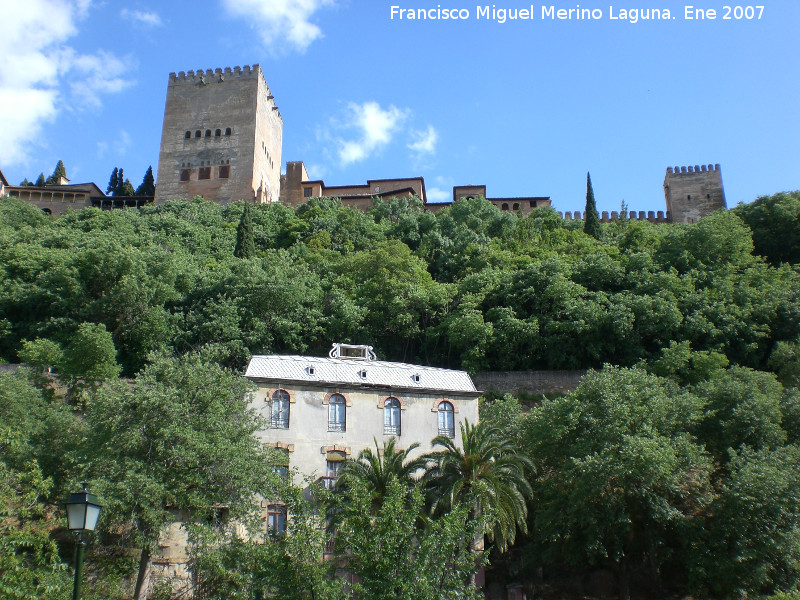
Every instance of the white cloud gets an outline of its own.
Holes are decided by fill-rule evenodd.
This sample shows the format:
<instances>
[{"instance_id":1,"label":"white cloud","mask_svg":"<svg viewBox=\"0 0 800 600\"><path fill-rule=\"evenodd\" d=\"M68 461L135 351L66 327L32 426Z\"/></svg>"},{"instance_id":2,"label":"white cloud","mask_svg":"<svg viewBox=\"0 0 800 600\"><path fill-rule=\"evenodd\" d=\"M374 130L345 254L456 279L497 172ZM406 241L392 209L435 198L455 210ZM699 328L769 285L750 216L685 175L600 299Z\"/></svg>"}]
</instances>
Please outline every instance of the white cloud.
<instances>
[{"instance_id":1,"label":"white cloud","mask_svg":"<svg viewBox=\"0 0 800 600\"><path fill-rule=\"evenodd\" d=\"M389 143L403 121L407 118L409 111L391 105L386 109L382 109L377 102L372 101L361 104L348 103L348 115L341 127L356 129L359 135L354 139L348 140L338 139L339 148L338 155L342 164L346 165L363 160Z\"/></svg>"},{"instance_id":2,"label":"white cloud","mask_svg":"<svg viewBox=\"0 0 800 600\"><path fill-rule=\"evenodd\" d=\"M435 187L426 188L426 195L428 202L432 202L434 203L450 201L452 200L452 189L448 190Z\"/></svg>"},{"instance_id":3,"label":"white cloud","mask_svg":"<svg viewBox=\"0 0 800 600\"><path fill-rule=\"evenodd\" d=\"M438 140L438 134L435 128L430 124L425 131L412 131L411 134L413 142L408 144L408 148L418 155L431 154L435 153L436 147Z\"/></svg>"},{"instance_id":4,"label":"white cloud","mask_svg":"<svg viewBox=\"0 0 800 600\"><path fill-rule=\"evenodd\" d=\"M222 0L223 5L232 16L246 18L261 36L262 40L266 46L279 47L278 42L286 40L302 53L316 39L322 36L322 31L319 26L311 22L312 15L325 5L334 5L334 0Z\"/></svg>"},{"instance_id":5,"label":"white cloud","mask_svg":"<svg viewBox=\"0 0 800 600\"><path fill-rule=\"evenodd\" d=\"M135 23L150 27L158 27L163 25L163 21L158 13L151 11L130 10L126 8L123 8L120 13L122 17Z\"/></svg>"},{"instance_id":6,"label":"white cloud","mask_svg":"<svg viewBox=\"0 0 800 600\"><path fill-rule=\"evenodd\" d=\"M65 43L78 33L78 21L85 16L90 4L89 0L26 0L22 2L0 2L0 23L9 24L0 39L0 121L3 125L4 142L0 146L0 164L23 164L28 156L28 149L39 140L42 128L55 119L62 107L98 106L100 94L114 92L126 87L127 83L118 76L122 70L122 63L111 54L100 52L95 55L81 55Z\"/></svg>"}]
</instances>

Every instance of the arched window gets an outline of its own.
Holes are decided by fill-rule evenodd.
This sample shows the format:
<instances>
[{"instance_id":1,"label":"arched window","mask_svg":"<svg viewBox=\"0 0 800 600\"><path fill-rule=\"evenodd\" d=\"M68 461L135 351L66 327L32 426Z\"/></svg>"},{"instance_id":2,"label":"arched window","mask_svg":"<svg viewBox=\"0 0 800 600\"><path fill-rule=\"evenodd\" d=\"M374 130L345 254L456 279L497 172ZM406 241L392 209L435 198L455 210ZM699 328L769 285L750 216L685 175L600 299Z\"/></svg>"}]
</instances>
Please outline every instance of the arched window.
<instances>
[{"instance_id":1,"label":"arched window","mask_svg":"<svg viewBox=\"0 0 800 600\"><path fill-rule=\"evenodd\" d=\"M215 132L215 137L220 137L221 135L221 129L216 129Z\"/></svg>"},{"instance_id":2,"label":"arched window","mask_svg":"<svg viewBox=\"0 0 800 600\"><path fill-rule=\"evenodd\" d=\"M501 206L501 210L505 211L509 210L507 209L509 208L507 203L503 203Z\"/></svg>"},{"instance_id":3,"label":"arched window","mask_svg":"<svg viewBox=\"0 0 800 600\"><path fill-rule=\"evenodd\" d=\"M401 435L401 408L399 400L395 398L387 398L384 403L384 434L393 435Z\"/></svg>"},{"instance_id":4,"label":"arched window","mask_svg":"<svg viewBox=\"0 0 800 600\"><path fill-rule=\"evenodd\" d=\"M520 207L519 203L514 203L513 206L513 210L515 210L515 211L520 209Z\"/></svg>"},{"instance_id":5,"label":"arched window","mask_svg":"<svg viewBox=\"0 0 800 600\"><path fill-rule=\"evenodd\" d=\"M272 395L271 404L271 426L275 428L289 429L290 402L289 394L284 390L278 390Z\"/></svg>"},{"instance_id":6,"label":"arched window","mask_svg":"<svg viewBox=\"0 0 800 600\"><path fill-rule=\"evenodd\" d=\"M451 438L455 438L454 417L454 407L449 401L442 401L438 407L438 434Z\"/></svg>"},{"instance_id":7,"label":"arched window","mask_svg":"<svg viewBox=\"0 0 800 600\"><path fill-rule=\"evenodd\" d=\"M187 139L191 138L191 132L186 130L184 138Z\"/></svg>"},{"instance_id":8,"label":"arched window","mask_svg":"<svg viewBox=\"0 0 800 600\"><path fill-rule=\"evenodd\" d=\"M195 138L200 138L201 136L201 132L200 130L196 130L195 133Z\"/></svg>"},{"instance_id":9,"label":"arched window","mask_svg":"<svg viewBox=\"0 0 800 600\"><path fill-rule=\"evenodd\" d=\"M205 131L205 137L210 137L211 135L211 130L209 129Z\"/></svg>"},{"instance_id":10,"label":"arched window","mask_svg":"<svg viewBox=\"0 0 800 600\"><path fill-rule=\"evenodd\" d=\"M346 402L344 397L339 394L333 394L328 401L328 431L339 431L344 432L346 429Z\"/></svg>"},{"instance_id":11,"label":"arched window","mask_svg":"<svg viewBox=\"0 0 800 600\"><path fill-rule=\"evenodd\" d=\"M232 133L232 131L230 127L228 127L227 129L226 127L225 134L226 136L230 136Z\"/></svg>"}]
</instances>

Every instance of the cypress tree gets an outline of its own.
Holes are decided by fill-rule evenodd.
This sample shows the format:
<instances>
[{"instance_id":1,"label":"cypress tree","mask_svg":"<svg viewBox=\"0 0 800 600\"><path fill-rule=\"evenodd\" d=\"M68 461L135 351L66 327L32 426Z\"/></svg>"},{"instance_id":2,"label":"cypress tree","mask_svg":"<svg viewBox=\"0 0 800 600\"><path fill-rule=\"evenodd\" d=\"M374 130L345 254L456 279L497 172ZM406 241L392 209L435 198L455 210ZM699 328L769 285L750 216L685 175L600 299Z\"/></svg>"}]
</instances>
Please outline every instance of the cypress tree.
<instances>
[{"instance_id":1,"label":"cypress tree","mask_svg":"<svg viewBox=\"0 0 800 600\"><path fill-rule=\"evenodd\" d=\"M601 233L599 215L597 210L591 181L590 175L587 171L587 183L586 202L584 226L584 232L599 240Z\"/></svg>"},{"instance_id":2,"label":"cypress tree","mask_svg":"<svg viewBox=\"0 0 800 600\"><path fill-rule=\"evenodd\" d=\"M240 258L250 258L254 256L255 252L255 247L253 227L249 203L245 203L243 212L237 227L237 234L236 243L234 251L234 256Z\"/></svg>"},{"instance_id":3,"label":"cypress tree","mask_svg":"<svg viewBox=\"0 0 800 600\"><path fill-rule=\"evenodd\" d=\"M110 178L109 183L107 187L106 194L114 196L119 186L119 168L115 167Z\"/></svg>"},{"instance_id":4,"label":"cypress tree","mask_svg":"<svg viewBox=\"0 0 800 600\"><path fill-rule=\"evenodd\" d=\"M44 176L41 172L35 183L35 186L40 187L42 187L46 185L46 181Z\"/></svg>"},{"instance_id":5,"label":"cypress tree","mask_svg":"<svg viewBox=\"0 0 800 600\"><path fill-rule=\"evenodd\" d=\"M118 171L117 185L114 191L115 196L121 195L125 195L124 192L125 191L124 184L125 184L124 171L121 167Z\"/></svg>"},{"instance_id":6,"label":"cypress tree","mask_svg":"<svg viewBox=\"0 0 800 600\"><path fill-rule=\"evenodd\" d=\"M61 178L62 177L66 178L67 177L65 166L62 160L59 160L55 168L53 173L46 179L46 184L58 184Z\"/></svg>"},{"instance_id":7,"label":"cypress tree","mask_svg":"<svg viewBox=\"0 0 800 600\"><path fill-rule=\"evenodd\" d=\"M122 183L118 191L115 195L118 196L131 196L135 195L135 191L133 186L129 179L125 179L124 183Z\"/></svg>"},{"instance_id":8,"label":"cypress tree","mask_svg":"<svg viewBox=\"0 0 800 600\"><path fill-rule=\"evenodd\" d=\"M153 196L155 192L155 183L153 174L152 170L152 166L149 166L144 176L143 180L141 184L135 191L135 196Z\"/></svg>"}]
</instances>

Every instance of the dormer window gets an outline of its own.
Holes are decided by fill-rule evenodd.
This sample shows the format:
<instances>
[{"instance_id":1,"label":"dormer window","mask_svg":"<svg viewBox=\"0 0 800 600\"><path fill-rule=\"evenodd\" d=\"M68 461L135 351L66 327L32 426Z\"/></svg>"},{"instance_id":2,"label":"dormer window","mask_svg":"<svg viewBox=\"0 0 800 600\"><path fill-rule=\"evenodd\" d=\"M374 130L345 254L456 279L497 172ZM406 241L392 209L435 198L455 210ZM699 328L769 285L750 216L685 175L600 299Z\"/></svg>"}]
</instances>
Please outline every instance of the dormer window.
<instances>
[{"instance_id":1,"label":"dormer window","mask_svg":"<svg viewBox=\"0 0 800 600\"><path fill-rule=\"evenodd\" d=\"M314 376L315 374L315 367L311 366L307 366L306 370L309 376Z\"/></svg>"},{"instance_id":2,"label":"dormer window","mask_svg":"<svg viewBox=\"0 0 800 600\"><path fill-rule=\"evenodd\" d=\"M363 379L366 379L367 375L367 373L366 369L363 369L358 372L358 376Z\"/></svg>"},{"instance_id":3,"label":"dormer window","mask_svg":"<svg viewBox=\"0 0 800 600\"><path fill-rule=\"evenodd\" d=\"M420 376L419 374L415 374L411 376L414 383L420 383Z\"/></svg>"}]
</instances>

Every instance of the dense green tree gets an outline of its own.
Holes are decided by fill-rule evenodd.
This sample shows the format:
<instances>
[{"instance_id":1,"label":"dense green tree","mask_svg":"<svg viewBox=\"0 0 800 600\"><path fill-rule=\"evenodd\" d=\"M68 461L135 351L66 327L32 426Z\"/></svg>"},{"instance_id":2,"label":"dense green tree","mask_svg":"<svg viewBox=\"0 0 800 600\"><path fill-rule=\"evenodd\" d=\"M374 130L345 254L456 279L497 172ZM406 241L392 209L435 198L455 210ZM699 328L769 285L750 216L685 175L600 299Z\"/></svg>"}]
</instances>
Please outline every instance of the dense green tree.
<instances>
[{"instance_id":1,"label":"dense green tree","mask_svg":"<svg viewBox=\"0 0 800 600\"><path fill-rule=\"evenodd\" d=\"M693 572L696 587L704 588L721 597L745 596L767 594L779 590L795 590L800 576L800 448L793 445L773 450L762 449L757 451L746 448L731 452L729 465L730 476L726 478L719 496L711 506L710 511L715 517L709 520L707 529L697 543Z\"/></svg>"},{"instance_id":2,"label":"dense green tree","mask_svg":"<svg viewBox=\"0 0 800 600\"><path fill-rule=\"evenodd\" d=\"M141 184L136 188L135 193L136 196L153 196L155 193L155 181L152 169L152 166L149 166L144 176Z\"/></svg>"},{"instance_id":3,"label":"dense green tree","mask_svg":"<svg viewBox=\"0 0 800 600\"><path fill-rule=\"evenodd\" d=\"M752 231L755 253L764 257L771 263L776 265L782 262L796 264L800 262L800 192L796 191L760 197L751 203L738 205L732 212L739 216Z\"/></svg>"},{"instance_id":4,"label":"dense green tree","mask_svg":"<svg viewBox=\"0 0 800 600\"><path fill-rule=\"evenodd\" d=\"M60 376L68 386L67 397L72 401L74 394L80 394L118 376L121 368L116 359L116 351L112 337L103 324L81 323L66 345L61 360L57 366Z\"/></svg>"},{"instance_id":5,"label":"dense green tree","mask_svg":"<svg viewBox=\"0 0 800 600\"><path fill-rule=\"evenodd\" d=\"M71 588L72 579L65 564L61 561L56 544L50 537L49 530L55 526L53 515L41 498L49 494L52 481L44 477L34 461L21 470L11 469L0 456L0 592L3 598L26 600L60 600L66 597ZM6 438L0 448L15 441Z\"/></svg>"},{"instance_id":6,"label":"dense green tree","mask_svg":"<svg viewBox=\"0 0 800 600\"><path fill-rule=\"evenodd\" d=\"M503 436L500 430L488 424L479 423L475 426L464 420L460 428L460 445L447 436L440 435L433 439L433 449L442 448L428 456L432 463L423 477L428 502L432 514L442 514L452 510L461 503L469 501L470 519L479 519L483 516L491 514L491 519L484 534L502 550L514 541L518 529L523 532L527 531L527 500L531 498L532 491L528 479L533 470L531 461L518 450L518 445L514 441Z\"/></svg>"},{"instance_id":7,"label":"dense green tree","mask_svg":"<svg viewBox=\"0 0 800 600\"><path fill-rule=\"evenodd\" d=\"M47 178L45 183L48 185L53 185L59 183L62 177L65 178L67 177L66 169L64 164L62 160L59 160L55 168L53 173Z\"/></svg>"},{"instance_id":8,"label":"dense green tree","mask_svg":"<svg viewBox=\"0 0 800 600\"><path fill-rule=\"evenodd\" d=\"M535 484L536 507L534 526L546 560L581 565L593 564L612 568L618 574L621 599L630 597L630 572L648 565L652 582L658 588L660 568L671 547L679 546L691 529L696 512L710 500L710 463L701 445L689 433L702 416L702 402L670 382L637 369L623 369L607 366L600 372L588 372L577 389L565 397L544 403L530 412L523 429L528 453L536 458L541 474Z\"/></svg>"},{"instance_id":9,"label":"dense green tree","mask_svg":"<svg viewBox=\"0 0 800 600\"><path fill-rule=\"evenodd\" d=\"M34 185L38 187L43 187L46 185L46 181L45 177L43 173L40 173Z\"/></svg>"},{"instance_id":10,"label":"dense green tree","mask_svg":"<svg viewBox=\"0 0 800 600\"><path fill-rule=\"evenodd\" d=\"M601 234L600 222L590 176L587 171L587 185L584 224L583 228L584 232L598 240Z\"/></svg>"},{"instance_id":11,"label":"dense green tree","mask_svg":"<svg viewBox=\"0 0 800 600\"><path fill-rule=\"evenodd\" d=\"M104 501L103 527L114 529L120 527L130 536L129 542L141 549L135 595L136 600L144 600L149 584L150 558L160 535L177 509L187 515L199 515L215 506L227 506L232 517L248 512L256 493L265 493L271 476L267 450L253 435L262 425L248 406L247 393L250 383L218 366L212 355L193 353L177 358L157 355L137 376L132 385L124 384L99 390L88 407L87 419L93 431L93 446L87 456L89 471L95 479L94 488Z\"/></svg>"},{"instance_id":12,"label":"dense green tree","mask_svg":"<svg viewBox=\"0 0 800 600\"><path fill-rule=\"evenodd\" d=\"M347 555L346 569L355 575L352 591L361 600L382 600L388 598L407 600L477 599L483 597L482 591L473 584L474 574L486 563L486 553L473 549L471 541L484 530L485 517L472 518L472 497L465 492L462 504L457 504L448 512L428 522L418 519L423 505L423 495L419 489L413 488L410 495L406 486L392 477L388 483L383 503L377 511L373 510L373 491L367 483L348 486L338 498L337 509L336 549Z\"/></svg>"},{"instance_id":13,"label":"dense green tree","mask_svg":"<svg viewBox=\"0 0 800 600\"><path fill-rule=\"evenodd\" d=\"M253 257L255 253L255 248L253 226L251 215L250 203L244 203L242 214L237 227L236 242L234 250L234 257L248 259Z\"/></svg>"},{"instance_id":14,"label":"dense green tree","mask_svg":"<svg viewBox=\"0 0 800 600\"><path fill-rule=\"evenodd\" d=\"M732 366L724 372L717 372L712 378L696 385L696 393L706 401L705 414L699 428L699 436L709 450L721 461L727 461L729 449L738 450L745 446L756 450L777 448L786 442L786 433L781 427L782 414L781 409L782 387L773 374L736 366Z\"/></svg>"}]
</instances>

